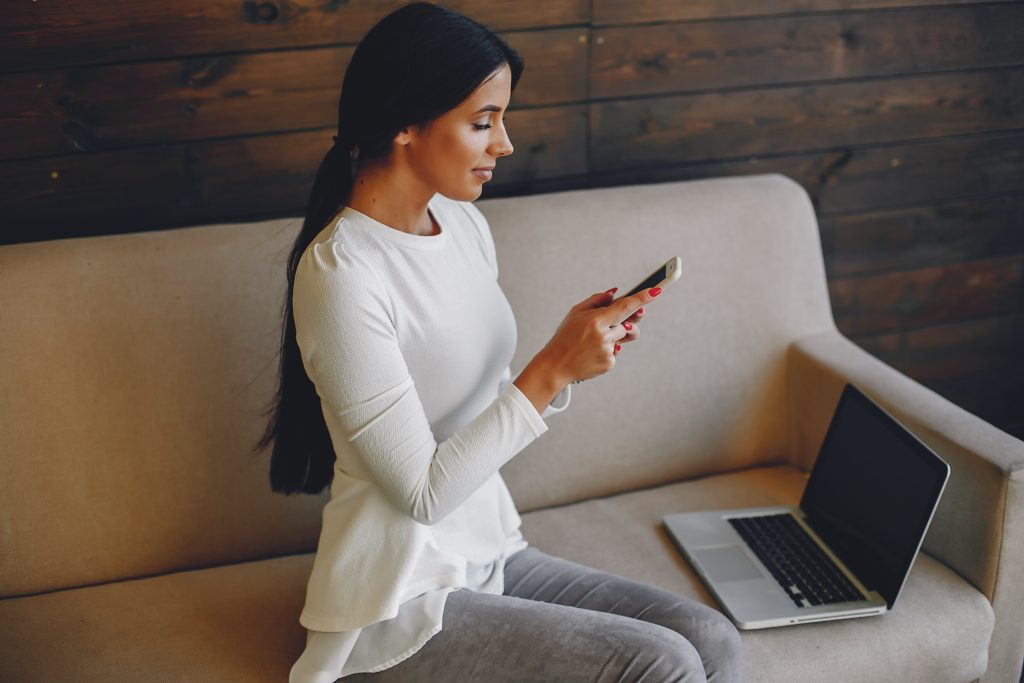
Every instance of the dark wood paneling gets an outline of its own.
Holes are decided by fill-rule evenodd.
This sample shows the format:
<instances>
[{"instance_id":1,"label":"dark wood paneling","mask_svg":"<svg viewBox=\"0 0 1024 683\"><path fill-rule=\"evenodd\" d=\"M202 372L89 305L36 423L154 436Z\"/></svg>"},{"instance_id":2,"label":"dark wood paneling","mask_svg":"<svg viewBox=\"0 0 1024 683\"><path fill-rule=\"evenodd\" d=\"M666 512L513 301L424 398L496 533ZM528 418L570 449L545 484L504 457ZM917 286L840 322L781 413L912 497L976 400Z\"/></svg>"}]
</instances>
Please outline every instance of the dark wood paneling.
<instances>
[{"instance_id":1,"label":"dark wood paneling","mask_svg":"<svg viewBox=\"0 0 1024 683\"><path fill-rule=\"evenodd\" d=\"M923 8L901 11L842 14L610 28L595 30L592 52L592 97L604 98L820 80L919 73L934 71L1024 64L1024 3L973 7Z\"/></svg>"},{"instance_id":2,"label":"dark wood paneling","mask_svg":"<svg viewBox=\"0 0 1024 683\"><path fill-rule=\"evenodd\" d=\"M886 333L969 319L1020 313L1022 309L1021 295L1024 270L1024 254L1009 257L963 263L922 269L840 279L829 282L830 297L837 326L842 333L852 338L868 335Z\"/></svg>"},{"instance_id":3,"label":"dark wood paneling","mask_svg":"<svg viewBox=\"0 0 1024 683\"><path fill-rule=\"evenodd\" d=\"M94 0L86 4L71 0L7 3L0 31L0 71L16 71L77 65L149 60L181 56L355 43L380 19L407 2L399 0L357 0L317 2L310 0L186 0L126 3L120 0ZM494 2L490 0L452 0L442 3L498 30L526 29L588 23L590 0L518 0L514 2Z\"/></svg>"},{"instance_id":4,"label":"dark wood paneling","mask_svg":"<svg viewBox=\"0 0 1024 683\"><path fill-rule=\"evenodd\" d=\"M1017 363L1012 365L998 368L947 381L939 381L928 383L929 387L954 403L1018 438L1024 439L1024 388L1024 364Z\"/></svg>"},{"instance_id":5,"label":"dark wood paneling","mask_svg":"<svg viewBox=\"0 0 1024 683\"><path fill-rule=\"evenodd\" d=\"M826 268L830 278L902 270L1024 253L1024 194L969 199L889 210L822 218L819 223Z\"/></svg>"},{"instance_id":6,"label":"dark wood paneling","mask_svg":"<svg viewBox=\"0 0 1024 683\"><path fill-rule=\"evenodd\" d=\"M901 333L853 338L858 346L908 375L927 385L950 383L1011 366L1024 360L1024 310L1006 315L924 328Z\"/></svg>"},{"instance_id":7,"label":"dark wood paneling","mask_svg":"<svg viewBox=\"0 0 1024 683\"><path fill-rule=\"evenodd\" d=\"M507 41L523 58L526 64L523 75L511 99L510 107L577 102L585 102L587 95L587 55L589 47L590 33L588 27L512 33L502 35Z\"/></svg>"},{"instance_id":8,"label":"dark wood paneling","mask_svg":"<svg viewBox=\"0 0 1024 683\"><path fill-rule=\"evenodd\" d=\"M10 94L0 104L0 154L2 159L116 149L167 142L178 142L337 126L337 102L341 83L355 47L345 47L215 56L151 62L27 72L0 76L0 91ZM520 52L529 66L509 108L585 100L587 31L583 29L561 29L508 34L509 43Z\"/></svg>"},{"instance_id":9,"label":"dark wood paneling","mask_svg":"<svg viewBox=\"0 0 1024 683\"><path fill-rule=\"evenodd\" d=\"M592 169L597 171L677 164L683 162L749 155L789 153L848 144L868 145L973 133L1024 128L1024 67L994 71L932 75L870 81L654 98L591 104L592 132Z\"/></svg>"},{"instance_id":10,"label":"dark wood paneling","mask_svg":"<svg viewBox=\"0 0 1024 683\"><path fill-rule=\"evenodd\" d=\"M198 141L207 138L250 135L268 131L324 127L336 122L338 90L353 48L325 49L214 56L24 73L0 77L0 88L15 95L0 106L0 138L5 158L113 150L167 142Z\"/></svg>"},{"instance_id":11,"label":"dark wood paneling","mask_svg":"<svg viewBox=\"0 0 1024 683\"><path fill-rule=\"evenodd\" d=\"M536 191L598 187L777 172L793 178L809 193L820 221L835 215L909 204L920 204L983 194L1021 191L1024 187L1024 132L1011 132L880 147L852 148L816 153L760 157L756 156L710 162L692 162L670 166L621 171L552 180L535 186Z\"/></svg>"},{"instance_id":12,"label":"dark wood paneling","mask_svg":"<svg viewBox=\"0 0 1024 683\"><path fill-rule=\"evenodd\" d=\"M814 191L817 209L824 215L855 212L866 209L944 201L951 198L1024 190L1024 130L1007 134L945 139L914 144L839 150L820 156L817 162L804 168L797 178Z\"/></svg>"},{"instance_id":13,"label":"dark wood paneling","mask_svg":"<svg viewBox=\"0 0 1024 683\"><path fill-rule=\"evenodd\" d=\"M1 243L126 232L265 216L301 214L319 163L330 146L333 129L165 145L97 153L69 155L0 164L0 207L8 219L0 236ZM562 107L516 110L513 124L524 131L516 135L516 153L499 164L495 180L524 183L537 178L584 173L585 167L585 108L581 105Z\"/></svg>"},{"instance_id":14,"label":"dark wood paneling","mask_svg":"<svg viewBox=\"0 0 1024 683\"><path fill-rule=\"evenodd\" d=\"M661 21L701 20L786 14L803 14L817 12L894 8L913 6L930 6L976 4L988 0L684 0L593 0L593 20L595 25L643 23Z\"/></svg>"}]
</instances>

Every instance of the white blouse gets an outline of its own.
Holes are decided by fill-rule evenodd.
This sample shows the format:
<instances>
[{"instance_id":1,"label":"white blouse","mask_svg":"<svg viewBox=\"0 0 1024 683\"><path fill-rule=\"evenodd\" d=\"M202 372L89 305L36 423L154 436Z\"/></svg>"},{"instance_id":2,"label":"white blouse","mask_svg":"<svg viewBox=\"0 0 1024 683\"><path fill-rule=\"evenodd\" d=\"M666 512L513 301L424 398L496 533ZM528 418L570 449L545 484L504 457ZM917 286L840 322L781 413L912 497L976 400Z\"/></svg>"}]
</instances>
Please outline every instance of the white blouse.
<instances>
[{"instance_id":1,"label":"white blouse","mask_svg":"<svg viewBox=\"0 0 1024 683\"><path fill-rule=\"evenodd\" d=\"M411 656L441 629L444 604L450 592L464 588L496 594L504 592L504 562L528 545L520 532L520 518L498 469L548 429L543 418L569 407L571 384L540 414L512 382L510 362L516 346L515 318L499 284L494 244L485 218L471 202L457 202L437 193L427 206L442 232L424 237L393 229L349 207L314 239L299 261L292 295L296 333L305 369L316 387L336 454L333 480L300 623L307 628L307 646L291 670L289 683L330 683L347 674L385 670Z\"/></svg>"}]
</instances>

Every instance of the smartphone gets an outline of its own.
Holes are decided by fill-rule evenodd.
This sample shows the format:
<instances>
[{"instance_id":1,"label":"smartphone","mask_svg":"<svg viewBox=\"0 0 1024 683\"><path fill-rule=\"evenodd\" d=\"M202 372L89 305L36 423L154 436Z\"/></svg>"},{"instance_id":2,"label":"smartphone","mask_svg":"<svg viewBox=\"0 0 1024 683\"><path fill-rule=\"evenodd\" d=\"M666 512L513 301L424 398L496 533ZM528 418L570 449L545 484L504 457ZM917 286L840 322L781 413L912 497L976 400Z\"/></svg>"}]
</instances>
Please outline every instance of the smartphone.
<instances>
[{"instance_id":1,"label":"smartphone","mask_svg":"<svg viewBox=\"0 0 1024 683\"><path fill-rule=\"evenodd\" d=\"M680 257L676 256L670 259L647 277L631 290L618 298L631 296L645 289L656 287L660 287L663 289L681 276L682 264Z\"/></svg>"}]
</instances>

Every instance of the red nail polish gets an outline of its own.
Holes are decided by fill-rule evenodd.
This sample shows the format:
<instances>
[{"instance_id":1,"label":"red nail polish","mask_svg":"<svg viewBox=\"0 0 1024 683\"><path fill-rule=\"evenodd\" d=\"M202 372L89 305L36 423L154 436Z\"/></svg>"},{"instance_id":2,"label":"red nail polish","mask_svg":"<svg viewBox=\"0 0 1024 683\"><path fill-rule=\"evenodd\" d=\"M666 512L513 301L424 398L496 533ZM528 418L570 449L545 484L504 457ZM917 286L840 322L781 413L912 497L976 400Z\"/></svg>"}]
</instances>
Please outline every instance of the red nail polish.
<instances>
[{"instance_id":1,"label":"red nail polish","mask_svg":"<svg viewBox=\"0 0 1024 683\"><path fill-rule=\"evenodd\" d=\"M623 322L622 324L627 331L631 331L632 329L632 324L628 322Z\"/></svg>"},{"instance_id":2,"label":"red nail polish","mask_svg":"<svg viewBox=\"0 0 1024 683\"><path fill-rule=\"evenodd\" d=\"M643 307L641 307L636 311L638 314L642 314L644 310Z\"/></svg>"},{"instance_id":3,"label":"red nail polish","mask_svg":"<svg viewBox=\"0 0 1024 683\"><path fill-rule=\"evenodd\" d=\"M619 344L616 344L615 346L615 350L616 352L620 351L621 347Z\"/></svg>"},{"instance_id":4,"label":"red nail polish","mask_svg":"<svg viewBox=\"0 0 1024 683\"><path fill-rule=\"evenodd\" d=\"M657 287L650 289L649 292L652 297L656 297L661 292L661 288Z\"/></svg>"}]
</instances>

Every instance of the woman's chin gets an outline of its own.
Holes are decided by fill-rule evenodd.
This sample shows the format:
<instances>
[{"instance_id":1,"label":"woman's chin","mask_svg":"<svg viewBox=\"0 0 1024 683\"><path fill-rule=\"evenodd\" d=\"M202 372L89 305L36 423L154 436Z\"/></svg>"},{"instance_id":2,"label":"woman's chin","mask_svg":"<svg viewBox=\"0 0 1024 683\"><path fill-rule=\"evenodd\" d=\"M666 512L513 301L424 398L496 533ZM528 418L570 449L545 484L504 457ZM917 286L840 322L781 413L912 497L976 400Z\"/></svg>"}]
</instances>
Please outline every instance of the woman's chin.
<instances>
[{"instance_id":1,"label":"woman's chin","mask_svg":"<svg viewBox=\"0 0 1024 683\"><path fill-rule=\"evenodd\" d=\"M483 184L478 182L472 185L460 187L457 195L446 192L441 192L446 196L457 201L473 201L479 198L482 194Z\"/></svg>"}]
</instances>

